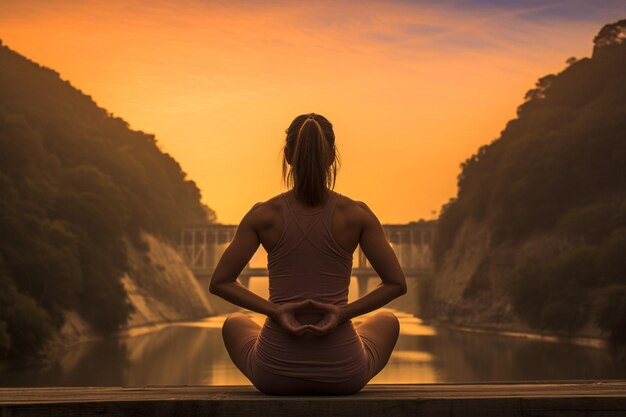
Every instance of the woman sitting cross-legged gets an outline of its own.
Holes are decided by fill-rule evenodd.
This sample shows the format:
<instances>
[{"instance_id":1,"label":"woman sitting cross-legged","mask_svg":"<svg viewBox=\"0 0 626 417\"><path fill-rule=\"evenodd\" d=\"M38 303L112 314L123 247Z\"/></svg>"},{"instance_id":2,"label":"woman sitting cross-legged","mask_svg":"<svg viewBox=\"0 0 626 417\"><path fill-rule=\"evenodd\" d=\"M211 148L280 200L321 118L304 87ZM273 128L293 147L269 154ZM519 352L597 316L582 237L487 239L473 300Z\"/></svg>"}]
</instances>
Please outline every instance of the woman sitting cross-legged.
<instances>
[{"instance_id":1,"label":"woman sitting cross-legged","mask_svg":"<svg viewBox=\"0 0 626 417\"><path fill-rule=\"evenodd\" d=\"M378 312L354 326L351 319L379 308L406 292L406 282L403 272L378 219L366 204L333 191L338 162L332 125L324 116L311 113L296 117L287 130L283 163L283 177L291 189L264 202L256 203L241 220L233 240L222 255L211 278L210 291L232 303L267 316L262 327L243 313L231 313L225 321L222 330L225 346L233 362L258 390L266 394L287 395L328 395L351 394L360 391L387 363L399 336L399 321L391 312ZM382 281L378 287L352 303L347 302L352 269L353 254L358 244ZM269 300L260 297L239 284L236 279L258 248L261 243L268 254Z\"/></svg>"}]
</instances>

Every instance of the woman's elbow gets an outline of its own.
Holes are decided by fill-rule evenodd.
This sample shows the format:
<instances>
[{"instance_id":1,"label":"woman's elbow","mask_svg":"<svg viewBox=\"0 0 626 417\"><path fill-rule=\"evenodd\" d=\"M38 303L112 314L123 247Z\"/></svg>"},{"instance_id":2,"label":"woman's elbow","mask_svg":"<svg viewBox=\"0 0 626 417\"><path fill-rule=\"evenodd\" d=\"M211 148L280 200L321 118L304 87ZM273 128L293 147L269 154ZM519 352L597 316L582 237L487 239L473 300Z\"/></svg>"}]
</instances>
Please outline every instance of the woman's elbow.
<instances>
[{"instance_id":1,"label":"woman's elbow","mask_svg":"<svg viewBox=\"0 0 626 417\"><path fill-rule=\"evenodd\" d=\"M403 278L403 279L398 282L394 285L396 288L399 296L403 295L407 293L407 286L406 279Z\"/></svg>"},{"instance_id":2,"label":"woman's elbow","mask_svg":"<svg viewBox=\"0 0 626 417\"><path fill-rule=\"evenodd\" d=\"M209 286L209 292L213 294L217 295L221 297L224 292L228 290L231 284L235 283L235 279L227 279L219 278L217 279L211 279Z\"/></svg>"},{"instance_id":3,"label":"woman's elbow","mask_svg":"<svg viewBox=\"0 0 626 417\"><path fill-rule=\"evenodd\" d=\"M388 282L384 285L387 285L394 294L396 298L403 295L406 294L407 290L407 286L405 281L403 282Z\"/></svg>"},{"instance_id":4,"label":"woman's elbow","mask_svg":"<svg viewBox=\"0 0 626 417\"><path fill-rule=\"evenodd\" d=\"M399 290L398 288L399 294L399 296L403 295L407 293L407 287L406 282L401 283L403 284L399 284Z\"/></svg>"},{"instance_id":5,"label":"woman's elbow","mask_svg":"<svg viewBox=\"0 0 626 417\"><path fill-rule=\"evenodd\" d=\"M213 278L211 278L208 290L212 294L218 295L219 291L219 287L216 282Z\"/></svg>"}]
</instances>

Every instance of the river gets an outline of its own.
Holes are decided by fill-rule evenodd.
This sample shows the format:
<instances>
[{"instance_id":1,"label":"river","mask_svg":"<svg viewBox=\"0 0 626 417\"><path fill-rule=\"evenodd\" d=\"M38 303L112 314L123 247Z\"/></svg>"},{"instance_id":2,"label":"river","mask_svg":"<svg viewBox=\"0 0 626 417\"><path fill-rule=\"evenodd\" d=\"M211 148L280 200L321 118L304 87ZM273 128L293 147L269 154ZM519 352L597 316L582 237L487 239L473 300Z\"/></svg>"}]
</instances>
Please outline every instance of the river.
<instances>
[{"instance_id":1,"label":"river","mask_svg":"<svg viewBox=\"0 0 626 417\"><path fill-rule=\"evenodd\" d=\"M418 317L395 311L401 322L401 335L386 367L370 381L370 384L542 380L585 379L614 379L626 377L626 365L606 349L565 343L451 329L444 327L424 325ZM225 316L215 316L201 320L135 329L116 339L81 343L48 367L3 371L0 375L0 386L133 386L156 385L237 385L250 383L231 362L223 345L220 330ZM252 312L252 317L261 324L263 317Z\"/></svg>"},{"instance_id":2,"label":"river","mask_svg":"<svg viewBox=\"0 0 626 417\"><path fill-rule=\"evenodd\" d=\"M392 310L399 317L401 333L387 366L371 380L369 384L404 383L429 383L546 380L626 379L626 365L623 355L613 354L609 349L563 342L491 333L481 333L425 324L415 315ZM223 345L221 330L225 315L198 320L131 329L117 338L80 343L45 367L5 370L0 372L0 386L134 386L157 385L238 385L250 383L232 363ZM260 295L267 296L266 280L252 280L251 289ZM262 324L265 317L248 311L257 323ZM354 299L357 290L351 285L349 302ZM352 319L355 325L365 316Z\"/></svg>"}]
</instances>

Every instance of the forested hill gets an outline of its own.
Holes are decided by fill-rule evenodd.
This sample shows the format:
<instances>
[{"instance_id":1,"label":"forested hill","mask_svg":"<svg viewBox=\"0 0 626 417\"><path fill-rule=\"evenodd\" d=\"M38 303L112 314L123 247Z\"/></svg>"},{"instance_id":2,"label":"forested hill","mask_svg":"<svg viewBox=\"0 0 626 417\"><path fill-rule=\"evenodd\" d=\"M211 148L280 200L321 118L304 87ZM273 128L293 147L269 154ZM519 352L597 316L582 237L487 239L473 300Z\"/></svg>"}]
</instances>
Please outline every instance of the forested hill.
<instances>
[{"instance_id":1,"label":"forested hill","mask_svg":"<svg viewBox=\"0 0 626 417\"><path fill-rule=\"evenodd\" d=\"M130 309L119 277L129 268L123 240L141 248L140 230L173 242L179 235L180 226L214 219L214 212L200 203L200 192L194 182L187 179L179 164L169 155L160 151L153 135L130 129L125 121L112 115L52 70L41 66L0 44L0 359L35 353L63 321L62 309L76 309L94 328L104 332L113 331L126 322Z\"/></svg>"},{"instance_id":2,"label":"forested hill","mask_svg":"<svg viewBox=\"0 0 626 417\"><path fill-rule=\"evenodd\" d=\"M500 287L520 318L534 329L559 330L575 333L586 326L596 325L616 339L626 338L626 19L603 27L596 37L591 58L569 59L563 71L540 78L518 109L517 118L508 123L498 139L484 146L462 164L462 170L458 178L458 195L442 208L435 254L439 270L452 271L451 258L461 259L461 232L468 223L479 224L488 237L488 250L468 268L470 278L456 306L447 310L449 316L469 314L463 306L482 296L487 304L500 302L493 294ZM550 236L557 243L523 259L519 252L526 242L539 235ZM503 306L501 311L484 315L494 321L507 312ZM501 248L514 248L509 253L518 258L503 259ZM441 309L431 304L431 314L441 314Z\"/></svg>"}]
</instances>

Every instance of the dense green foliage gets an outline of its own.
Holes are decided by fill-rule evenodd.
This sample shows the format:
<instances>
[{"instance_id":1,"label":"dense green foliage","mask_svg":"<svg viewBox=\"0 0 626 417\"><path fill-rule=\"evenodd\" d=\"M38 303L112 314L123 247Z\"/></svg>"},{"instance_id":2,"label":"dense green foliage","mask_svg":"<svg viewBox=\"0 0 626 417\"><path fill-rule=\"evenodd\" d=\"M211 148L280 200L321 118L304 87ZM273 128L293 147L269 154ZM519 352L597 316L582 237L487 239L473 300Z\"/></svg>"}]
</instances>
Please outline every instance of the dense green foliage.
<instances>
[{"instance_id":1,"label":"dense green foliage","mask_svg":"<svg viewBox=\"0 0 626 417\"><path fill-rule=\"evenodd\" d=\"M435 261L440 266L463 223L470 217L480 221L489 228L492 245L515 244L538 232L556 233L569 243L562 252L530 260L512 274L507 283L508 292L519 315L534 327L574 332L590 320L611 333L613 339L626 339L626 217L626 19L604 27L594 40L592 58L569 59L567 68L558 74L545 76L526 94L525 101L518 109L518 117L508 123L498 139L484 146L462 164L457 196L444 206L438 225L438 236L435 247Z\"/></svg>"},{"instance_id":2,"label":"dense green foliage","mask_svg":"<svg viewBox=\"0 0 626 417\"><path fill-rule=\"evenodd\" d=\"M53 71L35 64L4 46L0 46L0 356L13 360L38 352L56 327L63 323L63 309L74 308L99 331L110 333L126 322L131 309L119 278L128 268L125 240L141 249L140 231L147 231L172 241L178 238L180 227L185 224L212 220L215 214L200 202L200 191L171 156L160 151L153 135L131 130L126 122L111 115Z\"/></svg>"}]
</instances>

